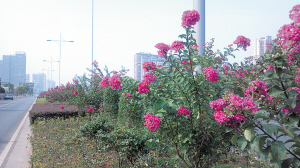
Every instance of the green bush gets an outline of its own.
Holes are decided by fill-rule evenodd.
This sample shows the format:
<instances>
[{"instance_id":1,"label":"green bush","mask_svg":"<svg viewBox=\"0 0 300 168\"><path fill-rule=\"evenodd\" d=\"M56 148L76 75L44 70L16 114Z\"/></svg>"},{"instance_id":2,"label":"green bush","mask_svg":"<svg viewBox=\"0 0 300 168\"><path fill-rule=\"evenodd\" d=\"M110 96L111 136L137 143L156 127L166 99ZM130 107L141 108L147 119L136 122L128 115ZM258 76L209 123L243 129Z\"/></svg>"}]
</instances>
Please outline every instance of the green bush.
<instances>
[{"instance_id":1,"label":"green bush","mask_svg":"<svg viewBox=\"0 0 300 168\"><path fill-rule=\"evenodd\" d=\"M83 135L83 136L88 137L88 138L93 139L95 138L98 131L105 132L103 133L108 133L112 131L113 131L114 128L112 124L108 122L108 120L102 116L97 116L96 118L89 122L88 122L82 126L80 126L80 130Z\"/></svg>"},{"instance_id":2,"label":"green bush","mask_svg":"<svg viewBox=\"0 0 300 168\"><path fill-rule=\"evenodd\" d=\"M108 87L104 89L103 100L103 107L104 111L108 113L113 118L117 118L118 108L119 99L120 95L119 96L120 91L117 89L112 89Z\"/></svg>"}]
</instances>

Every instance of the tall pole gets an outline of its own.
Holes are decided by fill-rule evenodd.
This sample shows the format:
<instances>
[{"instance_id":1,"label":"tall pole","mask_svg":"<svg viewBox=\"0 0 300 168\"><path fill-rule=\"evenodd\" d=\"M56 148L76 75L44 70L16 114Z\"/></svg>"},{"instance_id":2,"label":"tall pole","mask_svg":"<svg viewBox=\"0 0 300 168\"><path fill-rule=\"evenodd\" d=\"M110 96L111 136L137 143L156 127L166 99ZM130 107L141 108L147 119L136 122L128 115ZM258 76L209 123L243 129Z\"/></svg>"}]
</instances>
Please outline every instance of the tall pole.
<instances>
[{"instance_id":1,"label":"tall pole","mask_svg":"<svg viewBox=\"0 0 300 168\"><path fill-rule=\"evenodd\" d=\"M60 50L59 63L59 87L61 83L60 82L60 72L61 58L61 32L60 34L60 39L59 46L60 44L59 48L60 46Z\"/></svg>"},{"instance_id":2,"label":"tall pole","mask_svg":"<svg viewBox=\"0 0 300 168\"><path fill-rule=\"evenodd\" d=\"M93 71L93 22L94 8L94 0L92 0L92 73Z\"/></svg>"},{"instance_id":3,"label":"tall pole","mask_svg":"<svg viewBox=\"0 0 300 168\"><path fill-rule=\"evenodd\" d=\"M199 45L199 50L198 50L200 55L202 55L204 50L203 46L205 43L205 0L194 0L193 7L193 9L199 12L200 16L200 21L195 25L194 29L196 33L195 32L195 37L198 47Z\"/></svg>"},{"instance_id":4,"label":"tall pole","mask_svg":"<svg viewBox=\"0 0 300 168\"><path fill-rule=\"evenodd\" d=\"M61 33L60 34L60 39L58 40L46 40L49 41L54 41L58 43L59 43L60 52L59 55L59 87L61 83L60 82L60 71L61 57L61 43L64 42L73 42L75 41L70 41L62 40Z\"/></svg>"}]
</instances>

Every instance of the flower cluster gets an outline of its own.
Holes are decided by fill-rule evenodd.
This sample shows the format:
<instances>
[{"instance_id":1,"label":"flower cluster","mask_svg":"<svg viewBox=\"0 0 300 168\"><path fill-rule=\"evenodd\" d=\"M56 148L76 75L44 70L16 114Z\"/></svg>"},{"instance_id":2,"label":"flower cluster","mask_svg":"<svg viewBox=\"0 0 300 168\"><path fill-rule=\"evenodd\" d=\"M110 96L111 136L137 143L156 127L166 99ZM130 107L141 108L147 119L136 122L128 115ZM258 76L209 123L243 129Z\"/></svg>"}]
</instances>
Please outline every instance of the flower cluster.
<instances>
[{"instance_id":1,"label":"flower cluster","mask_svg":"<svg viewBox=\"0 0 300 168\"><path fill-rule=\"evenodd\" d=\"M138 91L141 95L142 94L150 92L150 87L149 89L150 85L150 81L146 80L144 80L139 84L138 89Z\"/></svg>"},{"instance_id":2,"label":"flower cluster","mask_svg":"<svg viewBox=\"0 0 300 168\"><path fill-rule=\"evenodd\" d=\"M290 19L294 21L296 23L300 23L300 3L299 5L295 5L289 13L291 13L289 15Z\"/></svg>"},{"instance_id":3,"label":"flower cluster","mask_svg":"<svg viewBox=\"0 0 300 168\"><path fill-rule=\"evenodd\" d=\"M153 70L156 69L156 64L152 62L144 62L143 65L143 69L145 72L149 72L149 70Z\"/></svg>"},{"instance_id":4,"label":"flower cluster","mask_svg":"<svg viewBox=\"0 0 300 168\"><path fill-rule=\"evenodd\" d=\"M228 65L224 64L223 67L225 75L227 72L227 67L230 67Z\"/></svg>"},{"instance_id":5,"label":"flower cluster","mask_svg":"<svg viewBox=\"0 0 300 168\"><path fill-rule=\"evenodd\" d=\"M158 54L159 56L164 57L168 54L167 53L170 49L169 45L163 43L159 43L155 45L155 48L159 49Z\"/></svg>"},{"instance_id":6,"label":"flower cluster","mask_svg":"<svg viewBox=\"0 0 300 168\"><path fill-rule=\"evenodd\" d=\"M185 117L186 115L188 119L190 117L188 115L191 113L189 109L183 108L181 105L177 112L178 113L177 116L180 116L182 113Z\"/></svg>"},{"instance_id":7,"label":"flower cluster","mask_svg":"<svg viewBox=\"0 0 300 168\"><path fill-rule=\"evenodd\" d=\"M206 72L206 76L205 74L207 80L211 82L219 81L218 80L218 78L219 74L217 70L212 68L212 66L211 66L207 68L203 68L203 71Z\"/></svg>"},{"instance_id":8,"label":"flower cluster","mask_svg":"<svg viewBox=\"0 0 300 168\"><path fill-rule=\"evenodd\" d=\"M182 16L182 27L185 27L190 28L190 26L195 25L198 21L199 23L200 17L199 13L195 10L189 11L190 10L186 11L185 11Z\"/></svg>"},{"instance_id":9,"label":"flower cluster","mask_svg":"<svg viewBox=\"0 0 300 168\"><path fill-rule=\"evenodd\" d=\"M249 86L246 90L244 94L245 96L249 97L258 98L262 98L263 100L267 99L267 92L269 89L267 87L266 83L264 81L260 81L258 78L256 81L252 81Z\"/></svg>"},{"instance_id":10,"label":"flower cluster","mask_svg":"<svg viewBox=\"0 0 300 168\"><path fill-rule=\"evenodd\" d=\"M268 65L267 67L267 71L270 70L274 70L276 68L274 66Z\"/></svg>"},{"instance_id":11,"label":"flower cluster","mask_svg":"<svg viewBox=\"0 0 300 168\"><path fill-rule=\"evenodd\" d=\"M133 96L129 93L127 93L125 94L129 97L131 97Z\"/></svg>"},{"instance_id":12,"label":"flower cluster","mask_svg":"<svg viewBox=\"0 0 300 168\"><path fill-rule=\"evenodd\" d=\"M108 76L103 78L102 78L101 82L100 80L101 86L103 89L107 87L108 86L108 82L109 78Z\"/></svg>"},{"instance_id":13,"label":"flower cluster","mask_svg":"<svg viewBox=\"0 0 300 168\"><path fill-rule=\"evenodd\" d=\"M88 108L87 107L86 111L89 112L93 111L95 109L92 107Z\"/></svg>"},{"instance_id":14,"label":"flower cluster","mask_svg":"<svg viewBox=\"0 0 300 168\"><path fill-rule=\"evenodd\" d=\"M150 73L148 73L143 76L144 80L147 80L151 82L155 80L157 78L155 74L154 76L152 72Z\"/></svg>"},{"instance_id":15,"label":"flower cluster","mask_svg":"<svg viewBox=\"0 0 300 168\"><path fill-rule=\"evenodd\" d=\"M108 81L109 85L110 87L111 85L111 89L121 89L121 80L120 75L116 74L115 74L111 77L110 77Z\"/></svg>"},{"instance_id":16,"label":"flower cluster","mask_svg":"<svg viewBox=\"0 0 300 168\"><path fill-rule=\"evenodd\" d=\"M238 36L237 38L233 43L238 45L238 47L242 47L244 50L244 51L248 50L246 49L249 45L250 47L250 39L243 36Z\"/></svg>"},{"instance_id":17,"label":"flower cluster","mask_svg":"<svg viewBox=\"0 0 300 168\"><path fill-rule=\"evenodd\" d=\"M160 126L161 118L157 116L152 115L149 113L148 113L144 116L145 122L143 124L144 126L148 126L147 127L150 131L154 132L158 129L156 128L160 128Z\"/></svg>"},{"instance_id":18,"label":"flower cluster","mask_svg":"<svg viewBox=\"0 0 300 168\"><path fill-rule=\"evenodd\" d=\"M102 78L101 82L100 80L101 86L103 89L107 87L108 86L110 86L112 90L113 89L121 89L121 80L120 75L115 73L116 72L112 72L115 74L111 77L107 77L109 76Z\"/></svg>"},{"instance_id":19,"label":"flower cluster","mask_svg":"<svg viewBox=\"0 0 300 168\"><path fill-rule=\"evenodd\" d=\"M258 111L259 111L259 109L254 102L255 101L251 98L245 97L242 98L230 92L227 92L225 98L221 98L214 101L210 102L210 107L215 110L214 115L213 115L216 121L220 123L226 123L226 125L232 125L236 127L235 123L239 123L242 121L246 121L246 118L240 113L244 113L243 112L247 114L246 112L250 111L254 113Z\"/></svg>"},{"instance_id":20,"label":"flower cluster","mask_svg":"<svg viewBox=\"0 0 300 168\"><path fill-rule=\"evenodd\" d=\"M175 51L176 52L180 52L183 48L184 50L184 46L183 43L182 45L183 41L174 41L171 46L171 49Z\"/></svg>"}]
</instances>

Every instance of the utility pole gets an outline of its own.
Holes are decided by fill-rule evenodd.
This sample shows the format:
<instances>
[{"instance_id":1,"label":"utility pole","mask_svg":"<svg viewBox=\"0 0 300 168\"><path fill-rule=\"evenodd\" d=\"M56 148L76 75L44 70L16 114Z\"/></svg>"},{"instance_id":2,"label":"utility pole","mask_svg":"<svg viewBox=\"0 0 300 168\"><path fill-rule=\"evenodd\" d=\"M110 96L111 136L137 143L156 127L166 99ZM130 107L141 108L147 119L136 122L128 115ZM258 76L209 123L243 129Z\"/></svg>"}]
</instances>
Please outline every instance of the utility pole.
<instances>
[{"instance_id":1,"label":"utility pole","mask_svg":"<svg viewBox=\"0 0 300 168\"><path fill-rule=\"evenodd\" d=\"M200 21L195 25L194 29L196 33L195 32L194 37L196 40L197 44L199 47L198 52L199 50L199 54L202 55L204 50L203 46L205 43L205 0L194 0L193 3L193 9L197 11L200 15Z\"/></svg>"}]
</instances>

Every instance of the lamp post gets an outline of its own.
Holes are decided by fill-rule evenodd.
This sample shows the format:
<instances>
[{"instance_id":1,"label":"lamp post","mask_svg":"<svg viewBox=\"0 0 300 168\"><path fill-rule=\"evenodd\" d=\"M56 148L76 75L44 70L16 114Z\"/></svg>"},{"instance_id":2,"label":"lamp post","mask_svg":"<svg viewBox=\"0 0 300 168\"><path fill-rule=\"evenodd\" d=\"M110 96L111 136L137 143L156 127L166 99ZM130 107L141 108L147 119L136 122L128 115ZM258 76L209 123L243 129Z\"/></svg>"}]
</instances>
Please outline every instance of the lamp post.
<instances>
[{"instance_id":1,"label":"lamp post","mask_svg":"<svg viewBox=\"0 0 300 168\"><path fill-rule=\"evenodd\" d=\"M61 57L61 42L75 42L73 41L67 41L62 39L61 36L61 32L60 35L60 39L58 40L46 40L49 41L54 41L58 43L60 48L59 62L58 60L59 64L59 87L60 85L60 71Z\"/></svg>"},{"instance_id":2,"label":"lamp post","mask_svg":"<svg viewBox=\"0 0 300 168\"><path fill-rule=\"evenodd\" d=\"M51 71L50 69L51 73L51 82L53 78L52 77L52 71L55 71L53 70L52 69L52 62L60 62L58 61L53 61L52 57L51 55L51 60L50 61L48 60L43 60L43 62L50 62L51 64Z\"/></svg>"}]
</instances>

